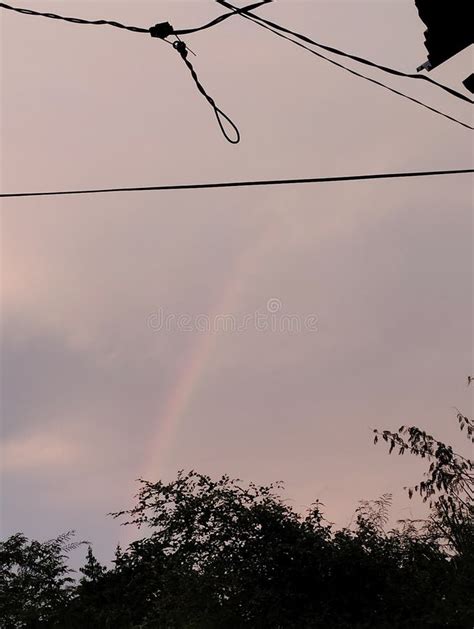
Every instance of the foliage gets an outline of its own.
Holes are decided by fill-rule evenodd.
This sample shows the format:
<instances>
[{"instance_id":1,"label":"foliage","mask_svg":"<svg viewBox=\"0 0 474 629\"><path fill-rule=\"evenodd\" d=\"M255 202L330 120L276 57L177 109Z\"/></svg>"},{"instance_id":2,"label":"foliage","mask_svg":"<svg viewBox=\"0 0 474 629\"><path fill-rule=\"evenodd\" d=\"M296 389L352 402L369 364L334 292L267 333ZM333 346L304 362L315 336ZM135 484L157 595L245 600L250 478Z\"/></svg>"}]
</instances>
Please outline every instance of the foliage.
<instances>
[{"instance_id":1,"label":"foliage","mask_svg":"<svg viewBox=\"0 0 474 629\"><path fill-rule=\"evenodd\" d=\"M375 430L374 442L377 443L380 437L389 444L389 454L398 449L400 455L409 452L414 455L428 460L429 466L423 480L414 486L407 488L410 499L416 493L432 507L430 522L431 528L435 527L455 552L462 553L474 543L474 461L455 452L452 447L436 439L416 426L409 427L401 426L397 432ZM467 417L457 410L458 426L470 442L474 442L474 423Z\"/></svg>"},{"instance_id":2,"label":"foliage","mask_svg":"<svg viewBox=\"0 0 474 629\"><path fill-rule=\"evenodd\" d=\"M28 541L26 537L19 533L0 543L0 597L1 625L3 629L19 629L25 627L53 627L69 604L73 590L73 579L69 576L70 571L65 564L66 554L81 543L70 542L74 534L70 532L46 542Z\"/></svg>"},{"instance_id":3,"label":"foliage","mask_svg":"<svg viewBox=\"0 0 474 629\"><path fill-rule=\"evenodd\" d=\"M449 582L442 599L451 610L453 626L474 626L474 606L472 602L472 592L474 584L474 461L454 451L453 447L442 442L415 426L409 427L401 426L397 432L375 430L375 444L381 438L389 444L389 454L396 450L401 455L407 452L427 460L430 463L423 480L413 487L406 488L411 499L417 493L430 507L430 515L423 523L421 534L433 544L443 548L449 560L449 566L456 579L455 584ZM457 410L456 416L460 432L465 436L470 443L474 443L474 422ZM468 377L469 385L473 377Z\"/></svg>"},{"instance_id":4,"label":"foliage","mask_svg":"<svg viewBox=\"0 0 474 629\"><path fill-rule=\"evenodd\" d=\"M216 480L193 471L181 472L172 483L141 481L135 507L111 515L138 526L143 535L125 550L118 547L111 567L101 566L89 546L80 578L74 583L64 560L71 547L70 533L45 543L30 541L18 533L0 545L0 613L2 629L56 628L61 629L378 629L437 629L442 627L473 629L474 607L471 594L474 574L473 462L417 427L401 428L396 432L375 430L375 441L386 441L390 452L410 453L430 463L423 481L408 490L410 498L418 494L430 507L430 516L422 521L400 521L395 529L387 530L392 495L386 494L374 501L361 501L355 513L354 524L337 531L323 516L323 505L316 501L304 515L297 512L281 497L281 483L266 486L248 485L226 476ZM458 412L458 427L471 441L473 433L472 421Z\"/></svg>"}]
</instances>

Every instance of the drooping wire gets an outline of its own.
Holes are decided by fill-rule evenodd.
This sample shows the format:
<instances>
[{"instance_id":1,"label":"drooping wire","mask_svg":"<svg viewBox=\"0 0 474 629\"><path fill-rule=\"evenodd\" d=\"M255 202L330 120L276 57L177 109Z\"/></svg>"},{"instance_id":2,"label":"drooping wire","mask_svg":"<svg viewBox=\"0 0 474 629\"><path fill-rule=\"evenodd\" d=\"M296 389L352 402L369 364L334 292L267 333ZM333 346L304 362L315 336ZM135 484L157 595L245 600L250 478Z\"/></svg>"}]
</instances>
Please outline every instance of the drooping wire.
<instances>
[{"instance_id":1,"label":"drooping wire","mask_svg":"<svg viewBox=\"0 0 474 629\"><path fill-rule=\"evenodd\" d=\"M98 20L91 21L80 18L67 17L51 13L44 13L28 9L14 7L0 2L0 8L12 10L22 14L38 16L80 24L95 25L108 25L140 33L146 33L167 43L172 45L179 53L188 68L199 91L206 99L213 109L219 126L225 138L232 144L237 144L240 140L240 133L234 122L216 104L213 98L209 96L200 82L191 62L187 59L188 51L192 52L179 38L179 34L187 34L207 29L240 12L240 10L233 10L221 16L202 26L191 29L176 30L167 22L163 22L147 29L134 26L128 26L114 21ZM262 0L241 9L254 9L272 0ZM225 128L223 120L227 122L233 129L235 133L235 138L231 137ZM171 35L176 36L177 40L173 43L165 39Z\"/></svg>"},{"instance_id":2,"label":"drooping wire","mask_svg":"<svg viewBox=\"0 0 474 629\"><path fill-rule=\"evenodd\" d=\"M36 192L0 193L0 198L29 197L75 195L107 193L189 190L246 187L290 185L358 181L426 177L433 177L474 173L474 169L454 169L454 170L397 172L339 176L306 178L223 182L167 185L97 189Z\"/></svg>"},{"instance_id":3,"label":"drooping wire","mask_svg":"<svg viewBox=\"0 0 474 629\"><path fill-rule=\"evenodd\" d=\"M231 9L229 13L222 15L208 23L197 28L175 30L167 23L170 28L167 36L157 36L170 45L166 38L170 34L178 35L183 34L189 34L207 29L220 23L226 19L235 15L240 15L279 36L360 78L367 80L411 101L466 128L473 130L473 127L420 101L382 83L374 79L361 74L323 55L283 34L285 32L311 44L332 52L383 70L392 74L412 78L423 79L468 102L473 103L471 99L423 75L411 75L371 62L367 60L318 43L305 36L273 23L248 12L272 1L273 0L264 0L242 8L237 8L223 0L215 0L221 5ZM108 25L134 32L152 34L154 27L148 29L134 26L128 26L115 21L103 20L87 20L80 18L67 17L52 13L46 13L24 8L15 7L0 2L0 8L10 10L27 15L40 16L78 24L95 25ZM200 84L190 62L185 60L199 90L206 98L213 108L220 127L227 140L232 143L238 143L240 137L237 128L227 115L218 108ZM232 140L225 131L222 122L221 117L227 120L236 132L236 140Z\"/></svg>"},{"instance_id":4,"label":"drooping wire","mask_svg":"<svg viewBox=\"0 0 474 629\"><path fill-rule=\"evenodd\" d=\"M377 63L361 57L318 42L300 33L291 30L262 17L253 14L248 16L250 9L246 8L238 9L225 0L216 0L217 3L230 9L234 9L236 12L244 17L251 18L274 29L297 38L307 43L337 55L345 57L365 65L378 69L395 76L425 81L445 91L455 97L471 104L474 104L474 100L459 92L435 80L428 76L420 74L408 73Z\"/></svg>"},{"instance_id":5,"label":"drooping wire","mask_svg":"<svg viewBox=\"0 0 474 629\"><path fill-rule=\"evenodd\" d=\"M233 144L236 144L240 142L240 133L238 128L228 115L223 112L216 104L213 98L208 95L198 78L193 66L187 57L188 51L186 45L183 41L179 39L173 43L173 47L177 50L189 70L194 81L199 91L206 99L213 109L220 128L227 141ZM229 123L235 133L235 138L232 138L228 133L223 124L223 119Z\"/></svg>"},{"instance_id":6,"label":"drooping wire","mask_svg":"<svg viewBox=\"0 0 474 629\"><path fill-rule=\"evenodd\" d=\"M304 49L318 57L348 72L353 75L375 84L412 102L445 118L470 130L474 130L474 127L455 118L421 101L383 83L377 80L362 74L318 52L306 45L300 42L295 40L272 27L267 24L267 20L261 21L260 17L253 15L249 15L242 10L238 12L243 17L253 22L259 26L288 41ZM228 3L221 0L215 0L224 6L231 7Z\"/></svg>"}]
</instances>

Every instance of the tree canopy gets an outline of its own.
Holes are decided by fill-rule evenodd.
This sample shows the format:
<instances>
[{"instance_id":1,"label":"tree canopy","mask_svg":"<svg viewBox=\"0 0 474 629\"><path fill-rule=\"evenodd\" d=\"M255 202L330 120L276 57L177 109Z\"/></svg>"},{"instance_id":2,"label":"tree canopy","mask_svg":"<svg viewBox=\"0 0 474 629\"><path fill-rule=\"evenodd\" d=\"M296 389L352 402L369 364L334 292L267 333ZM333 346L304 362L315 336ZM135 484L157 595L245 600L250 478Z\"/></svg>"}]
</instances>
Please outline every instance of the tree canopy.
<instances>
[{"instance_id":1,"label":"tree canopy","mask_svg":"<svg viewBox=\"0 0 474 629\"><path fill-rule=\"evenodd\" d=\"M401 520L395 528L387 528L391 495L360 503L351 527L337 529L325 519L322 505L316 501L304 515L294 510L282 496L282 484L263 485L245 484L226 475L216 480L195 471L182 472L171 482L141 480L135 507L111 515L125 523L137 525L143 536L117 552L110 568L100 565L89 546L80 577L74 580L66 562L71 545L71 533L47 542L29 541L19 533L2 542L0 549L0 615L3 629L54 628L245 629L307 629L472 628L474 624L472 589L474 582L474 539L473 462L417 427L401 427L397 432L375 430L375 441L387 442L390 452L407 453L426 459L429 465L424 479L407 490L410 497L419 496L430 505L429 517L422 521ZM458 412L459 428L471 442L474 432L470 419Z\"/></svg>"}]
</instances>

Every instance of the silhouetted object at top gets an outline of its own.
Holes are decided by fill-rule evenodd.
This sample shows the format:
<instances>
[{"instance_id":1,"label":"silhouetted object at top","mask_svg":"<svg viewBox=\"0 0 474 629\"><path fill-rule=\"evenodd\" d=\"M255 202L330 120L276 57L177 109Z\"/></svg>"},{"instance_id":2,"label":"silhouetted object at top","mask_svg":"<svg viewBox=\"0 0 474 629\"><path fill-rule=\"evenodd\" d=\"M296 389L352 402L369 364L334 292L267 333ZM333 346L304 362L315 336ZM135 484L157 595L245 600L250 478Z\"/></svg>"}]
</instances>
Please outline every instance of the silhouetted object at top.
<instances>
[{"instance_id":1,"label":"silhouetted object at top","mask_svg":"<svg viewBox=\"0 0 474 629\"><path fill-rule=\"evenodd\" d=\"M469 4L463 0L414 0L421 19L427 26L425 33L425 46L428 52L428 60L417 68L418 72L425 69L429 71L437 67L469 46L474 43L474 31L469 10ZM474 92L473 79L472 75L463 82L468 91Z\"/></svg>"},{"instance_id":2,"label":"silhouetted object at top","mask_svg":"<svg viewBox=\"0 0 474 629\"><path fill-rule=\"evenodd\" d=\"M467 90L468 90L472 93L474 93L474 74L471 74L470 76L466 78L463 82L463 84Z\"/></svg>"}]
</instances>

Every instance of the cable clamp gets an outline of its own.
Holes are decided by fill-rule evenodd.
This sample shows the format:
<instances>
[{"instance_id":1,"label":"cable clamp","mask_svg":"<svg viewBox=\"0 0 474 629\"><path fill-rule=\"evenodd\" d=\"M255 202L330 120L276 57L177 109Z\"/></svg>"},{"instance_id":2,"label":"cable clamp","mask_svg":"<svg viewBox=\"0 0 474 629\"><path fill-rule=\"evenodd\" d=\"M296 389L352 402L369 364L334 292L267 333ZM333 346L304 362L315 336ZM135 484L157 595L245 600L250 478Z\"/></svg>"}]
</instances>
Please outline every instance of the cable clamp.
<instances>
[{"instance_id":1,"label":"cable clamp","mask_svg":"<svg viewBox=\"0 0 474 629\"><path fill-rule=\"evenodd\" d=\"M165 39L165 38L174 33L174 29L169 22L164 22L155 25L149 29L150 35L155 38Z\"/></svg>"}]
</instances>

